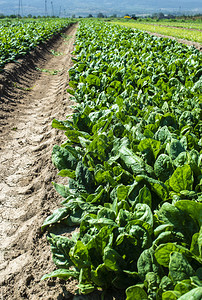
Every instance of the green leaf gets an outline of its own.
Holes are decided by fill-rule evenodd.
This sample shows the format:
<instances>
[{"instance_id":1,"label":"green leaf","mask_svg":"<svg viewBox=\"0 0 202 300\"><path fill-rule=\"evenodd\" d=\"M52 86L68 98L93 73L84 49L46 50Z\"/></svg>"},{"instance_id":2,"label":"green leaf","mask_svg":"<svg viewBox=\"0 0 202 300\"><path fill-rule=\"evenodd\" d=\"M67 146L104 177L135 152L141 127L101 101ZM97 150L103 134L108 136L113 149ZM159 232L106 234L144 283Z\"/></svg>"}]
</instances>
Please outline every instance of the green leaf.
<instances>
[{"instance_id":1,"label":"green leaf","mask_svg":"<svg viewBox=\"0 0 202 300\"><path fill-rule=\"evenodd\" d=\"M110 219L114 221L115 221L116 216L114 211L108 208L101 208L98 213L97 216L98 220L100 218L105 218Z\"/></svg>"},{"instance_id":2,"label":"green leaf","mask_svg":"<svg viewBox=\"0 0 202 300\"><path fill-rule=\"evenodd\" d=\"M105 247L109 244L111 233L112 235L113 227L111 229L110 226L103 226L99 233L93 236L92 239L88 242L87 247L91 260L93 266L96 268L101 264L103 263L103 259L104 251Z\"/></svg>"},{"instance_id":3,"label":"green leaf","mask_svg":"<svg viewBox=\"0 0 202 300\"><path fill-rule=\"evenodd\" d=\"M64 207L60 208L59 208L54 211L52 215L46 218L41 228L42 230L47 226L51 225L61 220L66 217L69 213L70 212L68 208Z\"/></svg>"},{"instance_id":4,"label":"green leaf","mask_svg":"<svg viewBox=\"0 0 202 300\"><path fill-rule=\"evenodd\" d=\"M91 194L87 197L86 202L93 203L101 204L101 203L103 200L105 193L105 188L104 190L102 186L100 186L100 189L96 192L92 194Z\"/></svg>"},{"instance_id":5,"label":"green leaf","mask_svg":"<svg viewBox=\"0 0 202 300\"><path fill-rule=\"evenodd\" d=\"M137 238L129 234L124 234L126 233L121 234L118 236L114 246L114 249L122 256L126 256L128 260L134 261L132 260L137 260L142 250L141 243L145 243L146 245L146 240L144 241L142 241L143 236L145 238L143 230L139 229L141 230L141 237L139 237L139 245L137 245L138 243ZM138 235L138 230L136 232Z\"/></svg>"},{"instance_id":6,"label":"green leaf","mask_svg":"<svg viewBox=\"0 0 202 300\"><path fill-rule=\"evenodd\" d=\"M171 158L167 155L165 154L160 154L154 164L154 170L155 174L159 179L160 180L164 182L170 178L174 171L174 170Z\"/></svg>"},{"instance_id":7,"label":"green leaf","mask_svg":"<svg viewBox=\"0 0 202 300\"><path fill-rule=\"evenodd\" d=\"M198 224L199 228L202 226L202 203L197 202L188 200L180 200L175 203L175 207L176 207L185 212Z\"/></svg>"},{"instance_id":8,"label":"green leaf","mask_svg":"<svg viewBox=\"0 0 202 300\"><path fill-rule=\"evenodd\" d=\"M178 252L185 255L185 257L192 257L192 255L190 251L184 247L177 245L173 243L165 243L167 244L162 244L157 247L155 251L155 255L157 262L161 265L165 267L169 267L170 258L170 254L174 252Z\"/></svg>"},{"instance_id":9,"label":"green leaf","mask_svg":"<svg viewBox=\"0 0 202 300\"><path fill-rule=\"evenodd\" d=\"M64 121L59 120L55 119L53 119L52 123L52 127L55 128L59 129L60 130L66 130L72 128L72 125L71 121L68 120Z\"/></svg>"},{"instance_id":10,"label":"green leaf","mask_svg":"<svg viewBox=\"0 0 202 300\"><path fill-rule=\"evenodd\" d=\"M53 260L57 267L62 268L67 268L73 265L70 259L69 253L70 249L74 246L75 242L68 238L63 236L59 236L57 235L51 234L51 237L47 237L47 239L51 245L51 249L53 256Z\"/></svg>"},{"instance_id":11,"label":"green leaf","mask_svg":"<svg viewBox=\"0 0 202 300\"><path fill-rule=\"evenodd\" d=\"M94 179L92 174L86 166L80 161L81 162L78 162L75 172L76 180L78 184L79 185L83 186L87 192L92 193L90 192L94 191Z\"/></svg>"},{"instance_id":12,"label":"green leaf","mask_svg":"<svg viewBox=\"0 0 202 300\"><path fill-rule=\"evenodd\" d=\"M96 291L96 287L92 284L80 284L82 283L78 284L79 291L80 293L85 295L90 293L94 291L95 289Z\"/></svg>"},{"instance_id":13,"label":"green leaf","mask_svg":"<svg viewBox=\"0 0 202 300\"><path fill-rule=\"evenodd\" d=\"M58 269L48 274L45 275L40 279L43 280L50 278L57 277L64 280L68 280L70 277L77 278L78 280L79 274L77 271L64 269Z\"/></svg>"},{"instance_id":14,"label":"green leaf","mask_svg":"<svg viewBox=\"0 0 202 300\"><path fill-rule=\"evenodd\" d=\"M117 188L117 197L118 201L123 200L125 200L127 197L128 193L128 189L127 187L123 185L119 185Z\"/></svg>"},{"instance_id":15,"label":"green leaf","mask_svg":"<svg viewBox=\"0 0 202 300\"><path fill-rule=\"evenodd\" d=\"M140 189L139 193L135 200L135 203L140 203L147 204L151 209L152 202L152 198L150 190L145 186L141 189Z\"/></svg>"},{"instance_id":16,"label":"green leaf","mask_svg":"<svg viewBox=\"0 0 202 300\"><path fill-rule=\"evenodd\" d=\"M89 86L94 86L99 87L100 85L100 78L94 75L88 75L87 79L86 77L86 82L87 82Z\"/></svg>"},{"instance_id":17,"label":"green leaf","mask_svg":"<svg viewBox=\"0 0 202 300\"><path fill-rule=\"evenodd\" d=\"M153 217L152 212L150 208L147 204L141 203L137 203L139 204L136 204L134 211L134 216L135 218L147 223L152 227L153 227Z\"/></svg>"},{"instance_id":18,"label":"green leaf","mask_svg":"<svg viewBox=\"0 0 202 300\"><path fill-rule=\"evenodd\" d=\"M185 165L181 167L179 167L175 170L173 174L170 178L168 182L173 191L178 192L185 190L192 190L194 180L191 168L189 165Z\"/></svg>"},{"instance_id":19,"label":"green leaf","mask_svg":"<svg viewBox=\"0 0 202 300\"><path fill-rule=\"evenodd\" d=\"M52 182L53 185L55 189L63 198L67 198L69 195L70 194L69 187L62 184L58 184L54 182Z\"/></svg>"},{"instance_id":20,"label":"green leaf","mask_svg":"<svg viewBox=\"0 0 202 300\"><path fill-rule=\"evenodd\" d=\"M126 300L147 300L148 298L146 293L141 287L137 286L132 286L126 289L126 296L127 296Z\"/></svg>"},{"instance_id":21,"label":"green leaf","mask_svg":"<svg viewBox=\"0 0 202 300\"><path fill-rule=\"evenodd\" d=\"M125 163L126 167L136 175L141 174L145 174L144 166L144 162L141 158L134 154L131 150L124 146L119 149L120 159Z\"/></svg>"},{"instance_id":22,"label":"green leaf","mask_svg":"<svg viewBox=\"0 0 202 300\"><path fill-rule=\"evenodd\" d=\"M106 264L101 264L95 269L97 270L91 270L91 278L94 283L99 287L102 287L106 289L106 288L110 286L112 278L112 275L109 271L105 265Z\"/></svg>"},{"instance_id":23,"label":"green leaf","mask_svg":"<svg viewBox=\"0 0 202 300\"><path fill-rule=\"evenodd\" d=\"M127 210L121 208L116 219L116 223L120 224L119 225L119 227L123 227L127 225L128 224L128 220L129 222L132 218L132 213L131 213Z\"/></svg>"},{"instance_id":24,"label":"green leaf","mask_svg":"<svg viewBox=\"0 0 202 300\"><path fill-rule=\"evenodd\" d=\"M176 283L185 279L189 279L190 277L194 275L195 272L186 258L182 253L178 252L173 252L170 254L169 271L169 276L173 281L176 285Z\"/></svg>"},{"instance_id":25,"label":"green leaf","mask_svg":"<svg viewBox=\"0 0 202 300\"><path fill-rule=\"evenodd\" d=\"M201 300L202 298L202 287L198 287L198 288L193 289L179 298L179 300Z\"/></svg>"},{"instance_id":26,"label":"green leaf","mask_svg":"<svg viewBox=\"0 0 202 300\"><path fill-rule=\"evenodd\" d=\"M135 178L137 182L145 181L146 182L150 185L152 191L155 192L158 196L159 197L164 201L168 198L168 190L166 186L163 182L157 180L144 175L139 175Z\"/></svg>"},{"instance_id":27,"label":"green leaf","mask_svg":"<svg viewBox=\"0 0 202 300\"><path fill-rule=\"evenodd\" d=\"M57 168L60 170L64 169L68 169L75 170L77 164L77 160L68 150L57 145L56 144L53 148L52 155L52 161L56 168Z\"/></svg>"},{"instance_id":28,"label":"green leaf","mask_svg":"<svg viewBox=\"0 0 202 300\"><path fill-rule=\"evenodd\" d=\"M63 169L59 171L57 175L62 177L66 177L73 178L73 180L76 176L75 173L76 172L69 169Z\"/></svg>"},{"instance_id":29,"label":"green leaf","mask_svg":"<svg viewBox=\"0 0 202 300\"><path fill-rule=\"evenodd\" d=\"M167 144L167 148L166 148L168 153L172 160L176 159L177 157L180 153L185 151L185 149L180 141L176 139L172 139L170 144Z\"/></svg>"},{"instance_id":30,"label":"green leaf","mask_svg":"<svg viewBox=\"0 0 202 300\"><path fill-rule=\"evenodd\" d=\"M191 280L184 280L176 284L174 290L179 292L181 295L185 294L191 290L193 289L193 285L191 284Z\"/></svg>"},{"instance_id":31,"label":"green leaf","mask_svg":"<svg viewBox=\"0 0 202 300\"><path fill-rule=\"evenodd\" d=\"M177 291L167 291L163 293L162 296L162 300L176 300L181 298L178 298L182 295Z\"/></svg>"},{"instance_id":32,"label":"green leaf","mask_svg":"<svg viewBox=\"0 0 202 300\"><path fill-rule=\"evenodd\" d=\"M161 274L162 271L160 265L158 264L156 259L154 255L155 251L154 252L153 248L148 248L150 249L145 249L141 254L137 262L138 273L141 279L144 280L147 273L152 272L156 273L157 274Z\"/></svg>"},{"instance_id":33,"label":"green leaf","mask_svg":"<svg viewBox=\"0 0 202 300\"><path fill-rule=\"evenodd\" d=\"M199 243L199 233L195 233L192 237L192 243L191 241L190 251L197 256L201 255L200 254L199 245L198 241Z\"/></svg>"},{"instance_id":34,"label":"green leaf","mask_svg":"<svg viewBox=\"0 0 202 300\"><path fill-rule=\"evenodd\" d=\"M116 251L110 247L106 247L104 250L104 254L103 259L105 265L109 270L117 272L117 271L121 271L124 267L125 264L123 258L119 255L117 251Z\"/></svg>"},{"instance_id":35,"label":"green leaf","mask_svg":"<svg viewBox=\"0 0 202 300\"><path fill-rule=\"evenodd\" d=\"M199 229L196 222L192 219L186 211L181 210L173 205L169 203L165 202L157 212L156 210L156 216L157 214L159 220L164 222L165 224L169 224L174 226L175 231L180 232L185 236L188 243L191 243L191 239L193 234L197 232L198 232Z\"/></svg>"},{"instance_id":36,"label":"green leaf","mask_svg":"<svg viewBox=\"0 0 202 300\"><path fill-rule=\"evenodd\" d=\"M70 249L70 250L69 254L70 258L76 267L80 269L86 267L90 267L91 263L90 258L87 247L82 242L78 240L74 247Z\"/></svg>"},{"instance_id":37,"label":"green leaf","mask_svg":"<svg viewBox=\"0 0 202 300\"><path fill-rule=\"evenodd\" d=\"M161 149L161 142L150 138L146 138L146 139L141 140L138 146L138 148L145 156L146 154L146 158L149 164L153 163L153 161L157 158L158 154Z\"/></svg>"}]
</instances>

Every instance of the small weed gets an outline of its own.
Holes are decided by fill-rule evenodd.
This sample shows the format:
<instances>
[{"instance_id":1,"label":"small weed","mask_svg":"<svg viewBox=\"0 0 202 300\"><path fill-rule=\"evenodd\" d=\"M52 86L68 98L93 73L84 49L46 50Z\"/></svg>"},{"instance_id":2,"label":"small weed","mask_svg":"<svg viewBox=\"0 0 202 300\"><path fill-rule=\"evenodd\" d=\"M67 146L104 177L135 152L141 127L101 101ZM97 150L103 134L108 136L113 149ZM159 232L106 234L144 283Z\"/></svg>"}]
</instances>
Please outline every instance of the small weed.
<instances>
[{"instance_id":1,"label":"small weed","mask_svg":"<svg viewBox=\"0 0 202 300\"><path fill-rule=\"evenodd\" d=\"M62 52L58 52L54 50L50 50L51 53L55 56L62 56L64 54Z\"/></svg>"},{"instance_id":2,"label":"small weed","mask_svg":"<svg viewBox=\"0 0 202 300\"><path fill-rule=\"evenodd\" d=\"M28 88L19 86L16 82L13 83L14 87L16 87L18 89L25 91L29 91L33 89L34 87L35 86Z\"/></svg>"},{"instance_id":3,"label":"small weed","mask_svg":"<svg viewBox=\"0 0 202 300\"><path fill-rule=\"evenodd\" d=\"M36 70L47 73L51 75L56 75L61 71L59 70L52 70L44 69L36 68Z\"/></svg>"},{"instance_id":4,"label":"small weed","mask_svg":"<svg viewBox=\"0 0 202 300\"><path fill-rule=\"evenodd\" d=\"M69 41L72 37L71 35L67 35L63 34L61 35L65 41Z\"/></svg>"},{"instance_id":5,"label":"small weed","mask_svg":"<svg viewBox=\"0 0 202 300\"><path fill-rule=\"evenodd\" d=\"M12 128L13 131L16 131L17 129L17 127Z\"/></svg>"}]
</instances>

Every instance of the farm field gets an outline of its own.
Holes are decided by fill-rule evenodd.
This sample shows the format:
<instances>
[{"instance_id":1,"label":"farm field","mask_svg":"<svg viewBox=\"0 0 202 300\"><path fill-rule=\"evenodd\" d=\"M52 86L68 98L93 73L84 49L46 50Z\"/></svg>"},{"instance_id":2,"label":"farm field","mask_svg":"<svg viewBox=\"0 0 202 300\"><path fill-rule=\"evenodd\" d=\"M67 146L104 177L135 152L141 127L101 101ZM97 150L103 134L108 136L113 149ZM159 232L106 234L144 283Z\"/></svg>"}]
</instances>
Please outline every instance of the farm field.
<instances>
[{"instance_id":1,"label":"farm field","mask_svg":"<svg viewBox=\"0 0 202 300\"><path fill-rule=\"evenodd\" d=\"M155 23L148 23L148 22L146 23L142 22L145 24L149 24L153 25L155 24L157 26L162 26L177 27L187 29L193 29L202 30L202 22L198 23L187 23L181 22L183 23L177 22L171 22L159 21Z\"/></svg>"},{"instance_id":2,"label":"farm field","mask_svg":"<svg viewBox=\"0 0 202 300\"><path fill-rule=\"evenodd\" d=\"M0 21L0 33L1 31L0 40L0 69L2 69L7 63L15 60L23 56L28 53L38 45L48 40L53 35L57 33L62 31L62 29L67 28L73 21L68 19L47 18L45 19L33 19L29 20L25 19L19 20L14 20L8 19Z\"/></svg>"},{"instance_id":3,"label":"farm field","mask_svg":"<svg viewBox=\"0 0 202 300\"><path fill-rule=\"evenodd\" d=\"M2 165L0 207L2 218L0 225L1 249L0 282L3 299L114 299L118 300L145 299L163 300L170 299L201 299L202 294L201 279L201 255L202 145L201 52L173 40L158 38L141 31L107 23L84 20L79 22L79 29L75 24L54 41L39 49L28 63L22 59L16 65L21 64L16 74L12 73L1 99L1 161ZM10 63L5 67L5 73L10 72ZM77 289L83 296L74 296Z\"/></svg>"},{"instance_id":4,"label":"farm field","mask_svg":"<svg viewBox=\"0 0 202 300\"><path fill-rule=\"evenodd\" d=\"M195 20L187 19L174 19L176 20L170 19L159 19L157 20L149 18L143 19L139 18L136 20L128 19L126 20L125 18L124 22L134 23L138 23L150 25L150 24L153 25L160 26L158 25L166 26L177 27L189 29L195 29L202 30L202 18L200 18ZM120 18L119 20L121 20Z\"/></svg>"},{"instance_id":5,"label":"farm field","mask_svg":"<svg viewBox=\"0 0 202 300\"><path fill-rule=\"evenodd\" d=\"M170 23L168 25L164 23L153 24L149 24L140 22L127 22L117 21L119 22L114 21L113 23L119 25L128 26L126 27L147 31L152 33L156 33L161 34L167 36L171 36L180 39L188 40L202 44L202 31L199 31L197 27L197 30L191 30L185 27L180 28L176 28L168 26ZM201 30L201 24L200 26L199 25L200 29Z\"/></svg>"}]
</instances>

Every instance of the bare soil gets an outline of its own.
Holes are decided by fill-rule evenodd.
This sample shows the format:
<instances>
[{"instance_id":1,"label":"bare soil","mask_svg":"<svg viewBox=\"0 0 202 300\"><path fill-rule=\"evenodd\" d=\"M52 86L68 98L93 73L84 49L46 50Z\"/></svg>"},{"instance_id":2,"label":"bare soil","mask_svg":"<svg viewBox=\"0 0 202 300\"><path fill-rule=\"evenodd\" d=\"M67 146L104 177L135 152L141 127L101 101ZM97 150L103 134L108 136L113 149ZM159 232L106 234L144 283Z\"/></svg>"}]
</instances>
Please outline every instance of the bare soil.
<instances>
[{"instance_id":1,"label":"bare soil","mask_svg":"<svg viewBox=\"0 0 202 300\"><path fill-rule=\"evenodd\" d=\"M57 172L51 161L51 153L54 144L61 144L64 134L52 128L51 123L54 118L63 119L72 111L71 107L72 103L66 91L68 80L68 70L72 65L71 56L76 30L75 24L65 32L63 37L57 36L47 45L43 45L16 64L9 64L0 78L1 97L0 120L0 148L1 152L0 161L1 168L0 179L0 299L33 299L71 299L75 290L75 281L64 282L59 280L40 281L43 275L55 269L51 258L50 247L46 240L46 233L42 234L40 228L45 219L52 211L58 207L61 200L53 188L51 182L55 180Z\"/></svg>"}]
</instances>

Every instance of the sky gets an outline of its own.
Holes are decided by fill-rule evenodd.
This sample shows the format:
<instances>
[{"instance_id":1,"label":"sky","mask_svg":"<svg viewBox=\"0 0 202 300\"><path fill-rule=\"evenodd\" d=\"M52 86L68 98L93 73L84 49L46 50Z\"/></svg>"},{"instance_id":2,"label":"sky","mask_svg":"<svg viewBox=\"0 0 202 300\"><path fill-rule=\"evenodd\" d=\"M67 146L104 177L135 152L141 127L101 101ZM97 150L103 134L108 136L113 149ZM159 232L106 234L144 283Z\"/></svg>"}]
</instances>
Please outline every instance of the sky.
<instances>
[{"instance_id":1,"label":"sky","mask_svg":"<svg viewBox=\"0 0 202 300\"><path fill-rule=\"evenodd\" d=\"M31 14L34 15L45 15L46 11L48 15L51 15L70 16L74 14L83 16L91 13L92 15L96 16L97 13L101 12L109 16L115 13L120 16L127 13L130 14L149 13L160 12L168 13L166 12L175 13L186 13L191 12L194 14L198 13L202 13L202 1L200 0L154 0L6 0L0 0L0 13L6 15L13 14L17 14L20 10L20 14L25 15ZM47 12L45 9L45 1L47 4ZM23 5L19 5L20 2Z\"/></svg>"}]
</instances>

